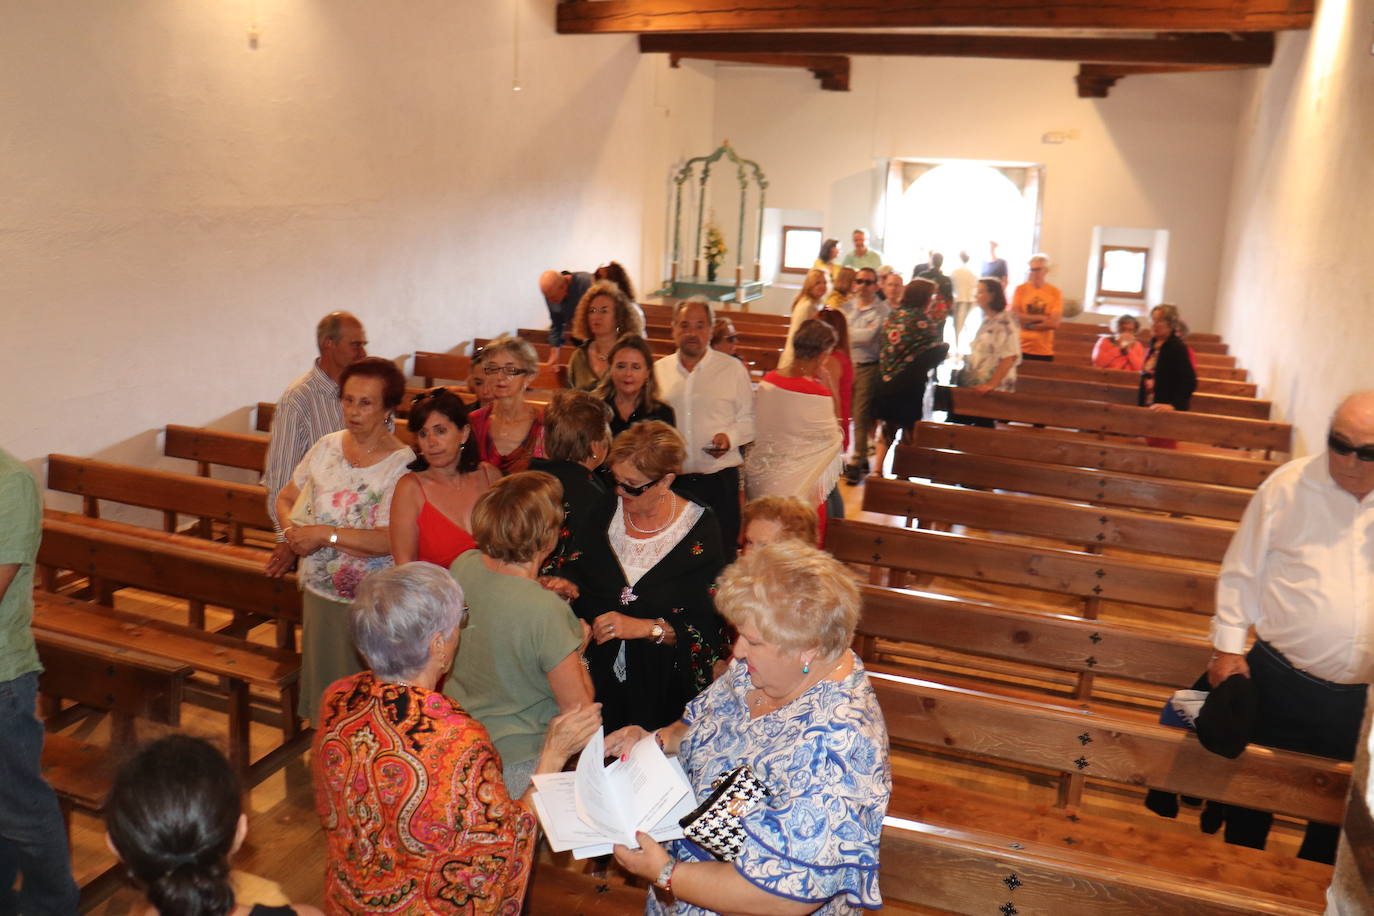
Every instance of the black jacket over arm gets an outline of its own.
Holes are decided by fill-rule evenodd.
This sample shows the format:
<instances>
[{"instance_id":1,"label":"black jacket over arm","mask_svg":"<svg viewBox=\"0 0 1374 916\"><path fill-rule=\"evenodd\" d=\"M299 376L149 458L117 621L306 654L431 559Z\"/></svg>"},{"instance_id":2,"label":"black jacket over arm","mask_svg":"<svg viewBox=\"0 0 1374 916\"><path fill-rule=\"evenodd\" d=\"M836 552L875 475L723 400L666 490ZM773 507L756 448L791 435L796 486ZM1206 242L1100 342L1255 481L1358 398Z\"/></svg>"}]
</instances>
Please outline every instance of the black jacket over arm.
<instances>
[{"instance_id":1,"label":"black jacket over arm","mask_svg":"<svg viewBox=\"0 0 1374 916\"><path fill-rule=\"evenodd\" d=\"M1180 412L1189 410L1192 396L1197 386L1197 377L1187 346L1176 334L1172 334L1158 346L1158 355L1154 368L1154 383L1153 400L1149 398L1145 385L1147 373L1142 371L1138 395L1138 405L1145 406L1156 403L1168 403ZM1145 360L1148 366L1157 346L1152 341L1150 353Z\"/></svg>"}]
</instances>

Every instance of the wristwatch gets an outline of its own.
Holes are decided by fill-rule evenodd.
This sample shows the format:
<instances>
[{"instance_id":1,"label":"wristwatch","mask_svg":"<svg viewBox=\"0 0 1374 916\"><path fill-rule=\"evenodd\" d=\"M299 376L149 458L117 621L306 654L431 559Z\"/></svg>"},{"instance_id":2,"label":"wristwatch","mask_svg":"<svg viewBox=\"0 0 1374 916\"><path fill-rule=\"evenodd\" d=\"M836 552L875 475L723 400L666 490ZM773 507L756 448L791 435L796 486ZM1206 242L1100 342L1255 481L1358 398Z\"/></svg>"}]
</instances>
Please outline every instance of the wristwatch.
<instances>
[{"instance_id":1,"label":"wristwatch","mask_svg":"<svg viewBox=\"0 0 1374 916\"><path fill-rule=\"evenodd\" d=\"M327 542L331 545L337 545L339 539L338 530L333 528Z\"/></svg>"},{"instance_id":2,"label":"wristwatch","mask_svg":"<svg viewBox=\"0 0 1374 916\"><path fill-rule=\"evenodd\" d=\"M673 871L678 863L676 859L670 859L665 864L653 882L657 886L666 891L671 891L671 883Z\"/></svg>"},{"instance_id":3,"label":"wristwatch","mask_svg":"<svg viewBox=\"0 0 1374 916\"><path fill-rule=\"evenodd\" d=\"M666 629L662 624L656 621L651 628L651 637L656 644L662 644L666 635Z\"/></svg>"}]
</instances>

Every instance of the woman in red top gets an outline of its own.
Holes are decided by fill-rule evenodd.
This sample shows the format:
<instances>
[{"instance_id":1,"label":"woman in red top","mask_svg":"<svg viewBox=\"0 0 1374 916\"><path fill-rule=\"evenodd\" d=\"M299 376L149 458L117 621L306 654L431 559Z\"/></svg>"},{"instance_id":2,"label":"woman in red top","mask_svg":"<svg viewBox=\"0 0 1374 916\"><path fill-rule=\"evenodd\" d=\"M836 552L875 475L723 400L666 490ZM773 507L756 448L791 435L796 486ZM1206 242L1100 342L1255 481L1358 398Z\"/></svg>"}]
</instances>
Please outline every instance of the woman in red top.
<instances>
[{"instance_id":1,"label":"woman in red top","mask_svg":"<svg viewBox=\"0 0 1374 916\"><path fill-rule=\"evenodd\" d=\"M1137 317L1127 314L1118 314L1111 323L1112 334L1099 337L1092 352L1092 363L1096 368L1115 369L1138 372L1143 368L1146 354L1144 346L1137 339L1139 324Z\"/></svg>"},{"instance_id":2,"label":"woman in red top","mask_svg":"<svg viewBox=\"0 0 1374 916\"><path fill-rule=\"evenodd\" d=\"M472 412L470 419L480 459L491 464L504 475L527 470L531 458L544 457L542 411L527 402L527 386L538 369L537 354L529 343L517 337L501 336L488 343L481 352L481 367L491 399L490 404Z\"/></svg>"},{"instance_id":3,"label":"woman in red top","mask_svg":"<svg viewBox=\"0 0 1374 916\"><path fill-rule=\"evenodd\" d=\"M392 555L397 565L419 560L448 568L460 554L477 546L469 531L472 506L501 474L494 467L480 461L464 401L444 387L416 396L408 418L408 426L416 438L416 448L420 456L408 466L414 472L401 478L393 491L389 532Z\"/></svg>"}]
</instances>

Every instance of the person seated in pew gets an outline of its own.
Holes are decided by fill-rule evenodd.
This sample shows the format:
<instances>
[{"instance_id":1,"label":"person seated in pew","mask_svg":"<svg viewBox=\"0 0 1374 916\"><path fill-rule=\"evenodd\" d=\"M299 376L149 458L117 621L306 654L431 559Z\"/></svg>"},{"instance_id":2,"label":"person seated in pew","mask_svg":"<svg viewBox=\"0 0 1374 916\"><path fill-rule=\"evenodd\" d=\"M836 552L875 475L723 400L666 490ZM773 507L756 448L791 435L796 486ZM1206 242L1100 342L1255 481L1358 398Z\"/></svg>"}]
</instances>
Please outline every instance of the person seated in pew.
<instances>
[{"instance_id":1,"label":"person seated in pew","mask_svg":"<svg viewBox=\"0 0 1374 916\"><path fill-rule=\"evenodd\" d=\"M728 317L717 317L714 323L711 341L712 348L727 355L738 357L737 351L738 333L734 324Z\"/></svg>"},{"instance_id":2,"label":"person seated in pew","mask_svg":"<svg viewBox=\"0 0 1374 916\"><path fill-rule=\"evenodd\" d=\"M323 884L326 910L336 914L460 913L503 916L520 912L538 836L529 793L513 800L502 781L502 760L482 723L436 688L462 647L468 617L463 590L445 570L419 562L375 572L361 586L351 612L352 631L368 668L333 684L326 693L310 759L317 809L329 848ZM552 718L537 748L534 773L557 773L600 726L599 706L590 703Z\"/></svg>"},{"instance_id":3,"label":"person seated in pew","mask_svg":"<svg viewBox=\"0 0 1374 916\"><path fill-rule=\"evenodd\" d=\"M466 388L476 397L475 409L487 407L492 403L493 399L486 375L481 369L485 350L479 349L471 356L469 377L466 382Z\"/></svg>"},{"instance_id":4,"label":"person seated in pew","mask_svg":"<svg viewBox=\"0 0 1374 916\"><path fill-rule=\"evenodd\" d=\"M521 338L504 335L489 342L483 349L481 368L492 398L491 405L474 410L469 416L480 459L491 464L504 475L527 469L530 459L544 456L542 412L526 401L529 379L538 372L537 354L533 347Z\"/></svg>"},{"instance_id":5,"label":"person seated in pew","mask_svg":"<svg viewBox=\"0 0 1374 916\"><path fill-rule=\"evenodd\" d=\"M554 394L546 411L545 445L547 456L531 460L530 470L544 472L556 478L562 486L563 518L556 547L543 563L543 572L552 575L577 552L576 541L587 529L590 517L609 492L602 476L597 472L605 463L613 439L608 422L612 410L607 403L588 391L563 390Z\"/></svg>"},{"instance_id":6,"label":"person seated in pew","mask_svg":"<svg viewBox=\"0 0 1374 916\"><path fill-rule=\"evenodd\" d=\"M636 423L647 420L657 420L675 426L676 416L673 408L660 399L657 379L654 370L654 359L650 345L642 336L626 335L616 342L612 351L610 371L602 378L595 391L611 408L610 430L613 438Z\"/></svg>"},{"instance_id":7,"label":"person seated in pew","mask_svg":"<svg viewBox=\"0 0 1374 916\"><path fill-rule=\"evenodd\" d=\"M302 661L298 713L302 718L315 719L322 691L334 681L360 669L346 623L349 606L360 582L369 574L393 564L388 530L393 489L416 456L388 429L387 422L404 395L405 378L391 361L371 356L342 370L340 402L346 428L321 438L300 461L290 481L278 495L278 516L289 521L284 533L294 555L303 559L299 574L302 587ZM282 576L290 566L274 553L266 565L267 576Z\"/></svg>"},{"instance_id":8,"label":"person seated in pew","mask_svg":"<svg viewBox=\"0 0 1374 916\"><path fill-rule=\"evenodd\" d=\"M1182 324L1178 308L1170 304L1161 304L1151 310L1152 336L1141 373L1138 394L1138 405L1161 411L1188 411L1197 383L1197 375L1190 350L1183 341L1180 331ZM1157 437L1146 437L1147 445L1164 448L1176 448L1176 440Z\"/></svg>"},{"instance_id":9,"label":"person seated in pew","mask_svg":"<svg viewBox=\"0 0 1374 916\"><path fill-rule=\"evenodd\" d=\"M747 551L785 540L792 539L813 546L820 546L818 534L818 516L815 508L794 497L766 496L753 500L746 504L742 512L743 550Z\"/></svg>"},{"instance_id":10,"label":"person seated in pew","mask_svg":"<svg viewBox=\"0 0 1374 916\"><path fill-rule=\"evenodd\" d=\"M1135 316L1124 313L1115 316L1111 323L1111 334L1100 336L1094 346L1091 359L1094 367L1139 372L1143 369L1146 353L1145 348L1137 338L1139 331L1139 321Z\"/></svg>"},{"instance_id":11,"label":"person seated in pew","mask_svg":"<svg viewBox=\"0 0 1374 916\"><path fill-rule=\"evenodd\" d=\"M32 632L34 572L42 535L43 510L37 482L27 467L9 453L0 448L0 699L0 732L4 737L0 744L0 813L0 913L68 914L76 912L80 893L72 877L66 829L57 797L42 773L41 760L45 730L35 713L41 664ZM22 887L16 890L16 878L22 876Z\"/></svg>"},{"instance_id":12,"label":"person seated in pew","mask_svg":"<svg viewBox=\"0 0 1374 916\"><path fill-rule=\"evenodd\" d=\"M641 832L639 850L616 846L615 859L632 874L651 882L645 913L702 916L711 913L851 913L881 906L878 883L880 836L892 788L887 735L883 715L860 659L850 649L860 608L859 590L843 563L813 547L789 541L753 549L721 575L716 599L723 614L738 630L730 666L702 695L689 703L682 718L652 733L666 752L678 755L699 800L706 799L721 776L743 766L769 793L761 802L737 816L744 844L732 861L721 861L689 838L663 846ZM632 725L606 737L607 753L623 754L647 733Z\"/></svg>"},{"instance_id":13,"label":"person seated in pew","mask_svg":"<svg viewBox=\"0 0 1374 916\"><path fill-rule=\"evenodd\" d=\"M572 335L584 342L573 351L568 367L568 384L574 388L591 391L608 371L613 347L622 334L643 335L643 325L630 300L610 281L598 281L591 286L578 304L572 320Z\"/></svg>"},{"instance_id":14,"label":"person seated in pew","mask_svg":"<svg viewBox=\"0 0 1374 916\"><path fill-rule=\"evenodd\" d=\"M316 328L318 355L312 368L288 386L276 403L263 478L267 494L267 510L273 520L277 541L274 549L280 562L295 563L295 557L282 532L287 523L277 514L277 496L289 481L294 470L311 446L322 437L343 428L344 422L339 407L339 380L345 367L366 357L366 333L360 321L348 312L335 311L321 319Z\"/></svg>"},{"instance_id":15,"label":"person seated in pew","mask_svg":"<svg viewBox=\"0 0 1374 916\"><path fill-rule=\"evenodd\" d=\"M248 819L242 808L242 789L238 777L222 753L203 739L175 733L147 745L121 767L107 800L105 815L108 843L158 916L324 916L318 908L301 904L274 905L246 900L245 886L252 877L233 871L228 863L247 837Z\"/></svg>"},{"instance_id":16,"label":"person seated in pew","mask_svg":"<svg viewBox=\"0 0 1374 916\"><path fill-rule=\"evenodd\" d=\"M458 555L477 546L471 534L471 511L478 498L502 475L493 466L480 460L468 418L468 409L460 397L442 386L414 396L407 420L408 427L415 436L420 455L407 467L412 471L398 480L391 499L389 535L392 558L397 565L419 560L447 568Z\"/></svg>"},{"instance_id":17,"label":"person seated in pew","mask_svg":"<svg viewBox=\"0 0 1374 916\"><path fill-rule=\"evenodd\" d=\"M962 367L955 375L956 386L969 388L980 393L1015 390L1016 369L1022 359L1018 324L1008 310L1003 284L995 277L984 277L978 281L975 300L982 310L982 320L971 342ZM956 414L951 411L949 421L990 428L995 426L994 419Z\"/></svg>"}]
</instances>

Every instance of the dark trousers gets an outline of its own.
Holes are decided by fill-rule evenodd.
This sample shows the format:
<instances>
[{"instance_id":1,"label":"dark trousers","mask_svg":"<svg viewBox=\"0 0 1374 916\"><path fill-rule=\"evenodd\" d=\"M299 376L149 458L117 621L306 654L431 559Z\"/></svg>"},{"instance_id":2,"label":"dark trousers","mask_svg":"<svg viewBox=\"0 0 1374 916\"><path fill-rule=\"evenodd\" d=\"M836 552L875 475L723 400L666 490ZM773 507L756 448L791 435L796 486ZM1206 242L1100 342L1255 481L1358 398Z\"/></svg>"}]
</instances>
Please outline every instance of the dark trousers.
<instances>
[{"instance_id":1,"label":"dark trousers","mask_svg":"<svg viewBox=\"0 0 1374 916\"><path fill-rule=\"evenodd\" d=\"M727 564L733 562L738 548L740 529L740 467L732 467L710 474L685 474L677 478L682 488L700 502L708 506L714 511L720 527Z\"/></svg>"},{"instance_id":2,"label":"dark trousers","mask_svg":"<svg viewBox=\"0 0 1374 916\"><path fill-rule=\"evenodd\" d=\"M561 311L557 312L550 309L550 326L548 336L548 342L551 347L557 347L562 345L564 338L565 315Z\"/></svg>"},{"instance_id":3,"label":"dark trousers","mask_svg":"<svg viewBox=\"0 0 1374 916\"><path fill-rule=\"evenodd\" d=\"M1353 760L1362 721L1368 685L1332 684L1295 669L1279 651L1259 639L1246 656L1257 697L1258 718L1252 740L1256 744L1344 760ZM1264 848L1274 815L1228 804L1224 808L1226 841L1251 848ZM1328 863L1334 862L1340 826L1309 822L1298 857Z\"/></svg>"},{"instance_id":4,"label":"dark trousers","mask_svg":"<svg viewBox=\"0 0 1374 916\"><path fill-rule=\"evenodd\" d=\"M71 872L66 831L56 796L41 774L40 761L45 731L35 714L38 674L34 672L0 684L0 784L0 913L22 913L26 916L66 916L77 912L79 893ZM22 875L22 887L17 893L14 889L16 875Z\"/></svg>"},{"instance_id":5,"label":"dark trousers","mask_svg":"<svg viewBox=\"0 0 1374 916\"><path fill-rule=\"evenodd\" d=\"M1022 360L1054 362L1054 355L1043 355L1022 353Z\"/></svg>"}]
</instances>

